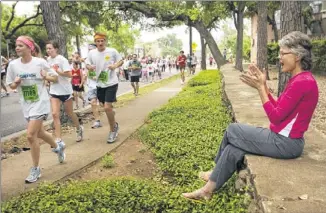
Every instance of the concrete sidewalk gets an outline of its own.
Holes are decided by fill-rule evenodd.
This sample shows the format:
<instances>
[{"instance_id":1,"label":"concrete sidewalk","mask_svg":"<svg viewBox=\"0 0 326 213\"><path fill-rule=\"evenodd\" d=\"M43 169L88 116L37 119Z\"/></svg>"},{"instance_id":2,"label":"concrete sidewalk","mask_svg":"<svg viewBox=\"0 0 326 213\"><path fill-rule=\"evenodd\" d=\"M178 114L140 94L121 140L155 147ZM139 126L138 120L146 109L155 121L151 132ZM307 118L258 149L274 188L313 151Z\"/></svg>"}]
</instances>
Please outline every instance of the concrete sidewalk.
<instances>
[{"instance_id":1,"label":"concrete sidewalk","mask_svg":"<svg viewBox=\"0 0 326 213\"><path fill-rule=\"evenodd\" d=\"M39 183L46 181L51 182L57 181L68 176L77 171L89 165L117 147L143 124L145 119L150 112L164 104L171 98L181 91L182 87L179 79L146 95L138 97L127 105L116 109L116 118L119 123L120 128L118 140L112 144L107 144L106 142L109 130L108 123L105 115L102 115L101 120L105 126L98 129L91 129L91 123L85 125L84 141L77 143L75 141L75 133L67 134L63 136L66 146L66 161L62 164L58 164L57 155L52 152L47 144L41 146L41 152L40 165L42 173L42 177L37 183L29 184L25 184L23 180L27 177L31 163L31 159L30 152L25 152L7 159L1 161L1 186L2 200L6 200L23 192L31 188L37 187Z\"/></svg>"},{"instance_id":2,"label":"concrete sidewalk","mask_svg":"<svg viewBox=\"0 0 326 213\"><path fill-rule=\"evenodd\" d=\"M305 146L304 153L300 158L292 160L280 160L264 157L247 155L245 159L255 191L254 193L261 212L268 213L326 213L326 138L312 128L305 133ZM221 68L224 77L225 85L225 91L232 106L236 120L240 123L245 123L257 126L265 127L269 127L269 121L264 111L257 91L246 85L239 80L239 76L240 72L234 69L232 65L228 64ZM303 195L308 195L305 200Z\"/></svg>"}]
</instances>

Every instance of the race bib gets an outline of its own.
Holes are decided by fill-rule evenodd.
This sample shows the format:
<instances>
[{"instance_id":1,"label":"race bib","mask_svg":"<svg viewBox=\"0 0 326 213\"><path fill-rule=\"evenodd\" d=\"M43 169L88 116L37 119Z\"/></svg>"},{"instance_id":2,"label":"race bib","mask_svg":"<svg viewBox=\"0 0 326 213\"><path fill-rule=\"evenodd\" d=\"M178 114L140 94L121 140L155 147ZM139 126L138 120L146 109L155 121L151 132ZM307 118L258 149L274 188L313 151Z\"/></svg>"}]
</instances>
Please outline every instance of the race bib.
<instances>
[{"instance_id":1,"label":"race bib","mask_svg":"<svg viewBox=\"0 0 326 213\"><path fill-rule=\"evenodd\" d=\"M96 77L96 72L94 70L90 70L89 72L88 70L88 77L92 78Z\"/></svg>"},{"instance_id":2,"label":"race bib","mask_svg":"<svg viewBox=\"0 0 326 213\"><path fill-rule=\"evenodd\" d=\"M21 86L22 92L23 92L23 96L25 101L35 102L39 101L38 89L36 84L28 86Z\"/></svg>"},{"instance_id":3,"label":"race bib","mask_svg":"<svg viewBox=\"0 0 326 213\"><path fill-rule=\"evenodd\" d=\"M108 80L108 71L101 71L101 72L98 79L100 79L98 80L104 83L106 83Z\"/></svg>"}]
</instances>

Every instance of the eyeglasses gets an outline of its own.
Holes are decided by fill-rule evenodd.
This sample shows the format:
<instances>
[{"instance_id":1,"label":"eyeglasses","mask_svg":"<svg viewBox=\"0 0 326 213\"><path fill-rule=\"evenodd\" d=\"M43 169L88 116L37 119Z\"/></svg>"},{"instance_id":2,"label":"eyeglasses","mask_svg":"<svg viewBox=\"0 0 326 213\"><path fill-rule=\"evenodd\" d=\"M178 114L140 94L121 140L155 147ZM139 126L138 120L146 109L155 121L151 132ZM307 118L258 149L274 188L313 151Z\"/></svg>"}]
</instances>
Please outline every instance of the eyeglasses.
<instances>
[{"instance_id":1,"label":"eyeglasses","mask_svg":"<svg viewBox=\"0 0 326 213\"><path fill-rule=\"evenodd\" d=\"M279 55L280 59L281 58L286 55L290 54L294 54L291 52L285 52L287 53L280 52Z\"/></svg>"}]
</instances>

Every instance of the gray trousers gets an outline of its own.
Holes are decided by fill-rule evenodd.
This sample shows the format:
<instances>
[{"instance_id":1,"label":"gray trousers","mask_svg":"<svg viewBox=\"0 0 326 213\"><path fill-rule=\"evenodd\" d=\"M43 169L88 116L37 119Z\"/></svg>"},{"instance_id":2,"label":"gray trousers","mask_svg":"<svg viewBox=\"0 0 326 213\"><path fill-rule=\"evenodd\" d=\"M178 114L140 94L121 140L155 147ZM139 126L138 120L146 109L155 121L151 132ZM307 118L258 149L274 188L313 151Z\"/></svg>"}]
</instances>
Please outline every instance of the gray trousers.
<instances>
[{"instance_id":1,"label":"gray trousers","mask_svg":"<svg viewBox=\"0 0 326 213\"><path fill-rule=\"evenodd\" d=\"M210 181L216 182L216 190L220 189L223 185L233 174L237 170L239 163L242 163L245 154L251 154L270 157L280 159L291 159L299 157L302 154L304 146L304 138L296 139L292 139L273 132L269 129L236 123L231 123L228 127L224 134L224 136L215 160L216 165L210 177Z\"/></svg>"}]
</instances>

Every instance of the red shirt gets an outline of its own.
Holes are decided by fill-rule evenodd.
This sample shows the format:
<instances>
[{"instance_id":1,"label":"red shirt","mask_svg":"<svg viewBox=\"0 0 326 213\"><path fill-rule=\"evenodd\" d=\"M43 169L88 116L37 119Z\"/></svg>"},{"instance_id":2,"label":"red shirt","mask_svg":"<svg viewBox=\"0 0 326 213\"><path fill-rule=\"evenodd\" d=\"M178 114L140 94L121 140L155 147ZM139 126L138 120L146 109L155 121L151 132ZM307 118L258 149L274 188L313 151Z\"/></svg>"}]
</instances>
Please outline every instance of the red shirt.
<instances>
[{"instance_id":1,"label":"red shirt","mask_svg":"<svg viewBox=\"0 0 326 213\"><path fill-rule=\"evenodd\" d=\"M264 104L263 106L268 117L270 121L270 128L272 131L284 136L292 138L302 138L305 132L308 128L309 124L311 120L318 101L318 88L317 83L310 71L305 71L296 75L290 79L284 91L276 101L269 93L269 101Z\"/></svg>"},{"instance_id":2,"label":"red shirt","mask_svg":"<svg viewBox=\"0 0 326 213\"><path fill-rule=\"evenodd\" d=\"M77 86L79 86L81 83L82 76L81 74L81 70L79 69L76 70L72 69L72 85ZM75 75L77 76L74 76Z\"/></svg>"},{"instance_id":3,"label":"red shirt","mask_svg":"<svg viewBox=\"0 0 326 213\"><path fill-rule=\"evenodd\" d=\"M186 59L187 59L185 55L180 56L180 54L177 59L177 61L180 67L181 66L185 66L186 64Z\"/></svg>"}]
</instances>

